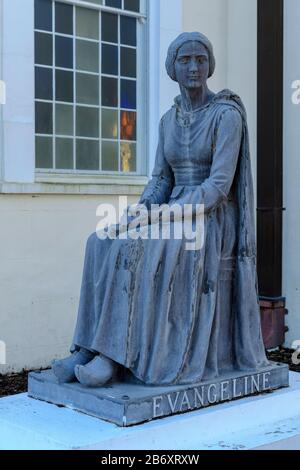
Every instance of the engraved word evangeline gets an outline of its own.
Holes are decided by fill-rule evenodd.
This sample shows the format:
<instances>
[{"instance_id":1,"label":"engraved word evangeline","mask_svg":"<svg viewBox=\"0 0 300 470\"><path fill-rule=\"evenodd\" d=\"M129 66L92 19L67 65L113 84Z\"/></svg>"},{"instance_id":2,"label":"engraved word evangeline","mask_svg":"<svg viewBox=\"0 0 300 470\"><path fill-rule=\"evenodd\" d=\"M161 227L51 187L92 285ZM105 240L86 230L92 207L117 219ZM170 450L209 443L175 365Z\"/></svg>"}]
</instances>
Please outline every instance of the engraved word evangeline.
<instances>
[{"instance_id":1,"label":"engraved word evangeline","mask_svg":"<svg viewBox=\"0 0 300 470\"><path fill-rule=\"evenodd\" d=\"M270 390L269 379L272 372L265 372L243 377L225 380L218 383L212 383L205 385L196 386L186 390L166 394L153 397L153 418L161 417L170 414L174 414L197 409L222 402L261 392L262 393Z\"/></svg>"}]
</instances>

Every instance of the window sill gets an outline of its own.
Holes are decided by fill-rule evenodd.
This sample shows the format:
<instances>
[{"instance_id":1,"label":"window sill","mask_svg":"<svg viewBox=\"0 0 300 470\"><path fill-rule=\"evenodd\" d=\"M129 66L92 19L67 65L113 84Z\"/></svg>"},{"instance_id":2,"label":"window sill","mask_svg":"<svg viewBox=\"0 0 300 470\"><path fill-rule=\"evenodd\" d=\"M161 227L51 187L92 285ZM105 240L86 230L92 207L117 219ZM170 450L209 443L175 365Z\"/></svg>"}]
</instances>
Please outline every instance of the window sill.
<instances>
[{"instance_id":1,"label":"window sill","mask_svg":"<svg viewBox=\"0 0 300 470\"><path fill-rule=\"evenodd\" d=\"M131 196L140 195L148 182L148 178L144 176L125 176L121 177L109 175L93 177L89 176L47 175L40 175L36 177L36 183L15 183L11 182L7 183L4 182L0 183L0 194L43 194L66 195L126 195Z\"/></svg>"}]
</instances>

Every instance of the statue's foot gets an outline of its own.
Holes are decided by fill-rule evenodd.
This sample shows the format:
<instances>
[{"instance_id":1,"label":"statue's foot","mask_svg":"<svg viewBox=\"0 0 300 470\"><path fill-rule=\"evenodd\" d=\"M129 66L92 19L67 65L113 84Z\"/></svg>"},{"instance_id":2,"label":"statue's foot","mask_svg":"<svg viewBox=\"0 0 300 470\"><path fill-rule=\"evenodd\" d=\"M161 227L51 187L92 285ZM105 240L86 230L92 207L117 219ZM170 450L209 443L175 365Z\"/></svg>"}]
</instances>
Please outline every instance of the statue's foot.
<instances>
[{"instance_id":1,"label":"statue's foot","mask_svg":"<svg viewBox=\"0 0 300 470\"><path fill-rule=\"evenodd\" d=\"M105 357L101 355L98 355L91 361L86 365L77 365L75 368L75 374L79 382L84 385L91 387L97 387L101 386L105 384L113 378L117 371L118 367L116 363L110 359Z\"/></svg>"},{"instance_id":2,"label":"statue's foot","mask_svg":"<svg viewBox=\"0 0 300 470\"><path fill-rule=\"evenodd\" d=\"M75 371L74 373L75 366L80 365L84 365L90 362L94 355L93 353L84 349L80 349L79 351L76 351L66 358L61 360L56 360L52 362L52 368L53 372L60 383L68 383L72 382L76 380Z\"/></svg>"}]
</instances>

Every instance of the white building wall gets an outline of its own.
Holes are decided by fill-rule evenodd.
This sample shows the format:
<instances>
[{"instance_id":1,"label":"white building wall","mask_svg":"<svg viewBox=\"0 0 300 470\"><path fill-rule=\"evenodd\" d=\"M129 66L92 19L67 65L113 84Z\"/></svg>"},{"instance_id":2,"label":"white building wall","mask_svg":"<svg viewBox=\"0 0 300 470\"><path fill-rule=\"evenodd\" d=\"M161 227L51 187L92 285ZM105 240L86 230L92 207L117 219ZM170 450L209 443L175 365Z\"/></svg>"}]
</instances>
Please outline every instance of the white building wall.
<instances>
[{"instance_id":1,"label":"white building wall","mask_svg":"<svg viewBox=\"0 0 300 470\"><path fill-rule=\"evenodd\" d=\"M18 182L13 184L5 182L0 188L6 192L12 191L16 194L0 194L0 339L7 342L7 366L0 366L0 372L15 371L25 368L47 366L52 358L66 354L70 343L77 311L85 241L88 235L94 230L97 221L95 213L97 205L102 202L112 202L117 205L117 193L131 194L129 201L133 203L142 189L142 183L127 182L114 192L116 186L88 185L39 184L27 185L30 181L28 168L22 168L22 153L5 146L6 175L12 175L7 181ZM149 170L153 168L159 117L168 109L179 90L177 84L170 81L166 74L164 64L168 45L180 32L198 30L205 33L213 41L217 63L216 73L210 81L211 88L215 91L229 87L241 96L247 108L254 180L256 173L256 20L256 1L249 0L150 0L151 11L150 52L151 67L148 76L152 98L149 103L150 115L148 138L150 151ZM298 0L289 0L286 4L286 21L290 25L286 30L286 61L285 150L285 204L288 210L285 216L284 255L284 294L288 299L290 333L288 339L294 339L300 335L300 325L297 306L300 300L299 269L300 243L297 235L299 222L299 169L297 151L297 132L300 122L300 106L290 105L290 81L300 78L299 61L294 43L300 18L300 6ZM20 106L15 102L15 112L11 112L11 105L17 84L8 85L8 103L3 109L6 129L13 123L19 123L20 133L14 134L22 139L22 126L32 126L32 122L26 122L22 113L31 109L32 90L29 83L29 96L20 97L24 105ZM20 61L26 66L26 60L30 60L28 51L23 54L16 49L3 58L5 70L15 70L15 62ZM23 141L24 151L33 159L31 139ZM9 2L32 3L32 0L4 0L4 7ZM6 48L20 47L20 43L10 45L6 37ZM53 194L62 191L70 194ZM28 32L22 31L28 39ZM18 184L24 180L26 185Z\"/></svg>"},{"instance_id":2,"label":"white building wall","mask_svg":"<svg viewBox=\"0 0 300 470\"><path fill-rule=\"evenodd\" d=\"M292 83L300 78L300 49L298 45L299 40L300 6L299 0L287 0L285 4L285 34L284 55L285 59L284 88L284 202L285 209L283 221L283 293L287 300L287 308L289 312L287 319L289 330L286 338L288 347L295 340L300 340L300 221L300 183L299 144L300 116L300 104L292 104L292 97L293 91ZM298 91L298 102L300 96Z\"/></svg>"},{"instance_id":3,"label":"white building wall","mask_svg":"<svg viewBox=\"0 0 300 470\"><path fill-rule=\"evenodd\" d=\"M50 195L9 195L0 195L0 218L1 222L0 239L0 339L6 342L7 350L7 366L0 366L0 372L43 367L48 366L52 358L65 355L71 342L77 310L85 244L88 235L95 231L97 222L96 211L98 204L107 202L118 206L118 196ZM134 202L136 197L130 197L127 202Z\"/></svg>"},{"instance_id":4,"label":"white building wall","mask_svg":"<svg viewBox=\"0 0 300 470\"><path fill-rule=\"evenodd\" d=\"M257 161L257 2L253 0L228 0L228 57L227 80L227 87L236 92L242 99L247 111L252 168L252 172L255 190L254 193L256 197L257 167L256 163Z\"/></svg>"},{"instance_id":5,"label":"white building wall","mask_svg":"<svg viewBox=\"0 0 300 470\"><path fill-rule=\"evenodd\" d=\"M3 149L4 153L3 170L3 176L7 182L34 182L34 176L34 101L34 0L2 0L2 24L3 28L2 35L2 49L3 79L6 83L7 95L7 102L3 109L3 130L4 136ZM16 12L19 20L16 19Z\"/></svg>"},{"instance_id":6,"label":"white building wall","mask_svg":"<svg viewBox=\"0 0 300 470\"><path fill-rule=\"evenodd\" d=\"M65 178L58 177L50 182L42 178L34 179L34 156L33 11L33 0L0 0L3 5L3 23L5 27L0 29L0 40L3 45L3 77L7 84L7 104L2 107L4 120L4 157L1 161L3 172L0 182L0 340L5 341L7 349L6 365L0 365L0 374L3 373L48 366L53 358L67 354L73 333L77 310L86 237L96 229L96 208L101 203L111 203L118 206L118 195L129 195L128 204L136 201L146 182L146 178L92 178L89 182L84 178L74 178L73 182ZM182 0L150 0L149 62L148 81L150 86L148 140L149 148L149 171L152 171L157 140L159 118L172 104L174 96L178 93L177 86L166 77L164 62L169 42L182 31ZM21 17L16 29L16 10Z\"/></svg>"},{"instance_id":7,"label":"white building wall","mask_svg":"<svg viewBox=\"0 0 300 470\"><path fill-rule=\"evenodd\" d=\"M174 97L179 94L179 88L176 82L172 82L166 73L165 64L168 48L171 42L182 32L183 10L186 0L160 0L161 25L160 40L161 38L160 59L160 94L159 98L160 108L160 115L163 115L173 104ZM170 21L171 17L173 21Z\"/></svg>"},{"instance_id":8,"label":"white building wall","mask_svg":"<svg viewBox=\"0 0 300 470\"><path fill-rule=\"evenodd\" d=\"M150 116L149 129L149 173L151 174L154 165L158 136L158 122L160 117L172 106L174 98L179 92L178 85L169 78L166 73L165 64L166 57L169 44L182 32L183 10L184 0L149 0L150 26L150 46L149 50L150 54L150 61L152 65L149 78L148 78L150 90L150 98L148 103Z\"/></svg>"},{"instance_id":9,"label":"white building wall","mask_svg":"<svg viewBox=\"0 0 300 470\"><path fill-rule=\"evenodd\" d=\"M252 0L188 0L184 0L184 31L198 30L204 33L212 40L215 50L217 65L215 77L209 81L211 87L215 92L227 86L240 95L247 109L254 183L256 188L257 134L256 130L257 122L257 2ZM287 346L291 345L294 340L300 339L300 208L300 195L299 184L300 178L299 149L300 105L293 104L291 98L295 90L291 89L293 81L300 80L300 50L297 46L299 35L300 13L300 0L286 0L285 5L284 19L285 39L284 49L285 65L284 110L284 205L287 209L284 214L283 225L283 295L286 296L289 313L286 319L289 329L286 339ZM300 102L300 92L296 95Z\"/></svg>"},{"instance_id":10,"label":"white building wall","mask_svg":"<svg viewBox=\"0 0 300 470\"><path fill-rule=\"evenodd\" d=\"M242 99L247 109L252 163L252 170L254 182L256 188L256 133L257 118L256 114L257 90L257 2L253 0L184 0L183 27L185 31L199 31L207 35L213 44L216 58L216 70L214 75L208 82L211 89L216 92L224 88L229 88L238 94Z\"/></svg>"},{"instance_id":11,"label":"white building wall","mask_svg":"<svg viewBox=\"0 0 300 470\"><path fill-rule=\"evenodd\" d=\"M227 69L228 49L227 45L228 39L228 26L227 22L228 12L228 0L184 0L183 27L184 31L198 31L204 33L211 41L213 45L216 59L216 70L214 75L209 81L209 85L213 91L217 92L227 86Z\"/></svg>"}]
</instances>

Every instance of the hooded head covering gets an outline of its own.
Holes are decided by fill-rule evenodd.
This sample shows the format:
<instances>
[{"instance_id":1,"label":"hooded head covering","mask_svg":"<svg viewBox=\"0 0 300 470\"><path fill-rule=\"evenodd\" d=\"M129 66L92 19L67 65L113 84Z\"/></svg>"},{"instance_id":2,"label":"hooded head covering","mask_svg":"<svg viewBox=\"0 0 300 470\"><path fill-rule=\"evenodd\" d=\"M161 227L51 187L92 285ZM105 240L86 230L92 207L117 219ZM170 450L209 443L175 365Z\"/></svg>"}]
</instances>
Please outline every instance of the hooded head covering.
<instances>
[{"instance_id":1,"label":"hooded head covering","mask_svg":"<svg viewBox=\"0 0 300 470\"><path fill-rule=\"evenodd\" d=\"M207 37L203 34L198 32L189 32L180 34L170 45L168 50L166 62L166 69L168 74L172 80L176 81L175 65L175 61L179 50L182 45L189 41L195 41L201 43L207 50L209 57L209 78L213 75L215 68L215 59L213 51L213 47L211 43Z\"/></svg>"}]
</instances>

